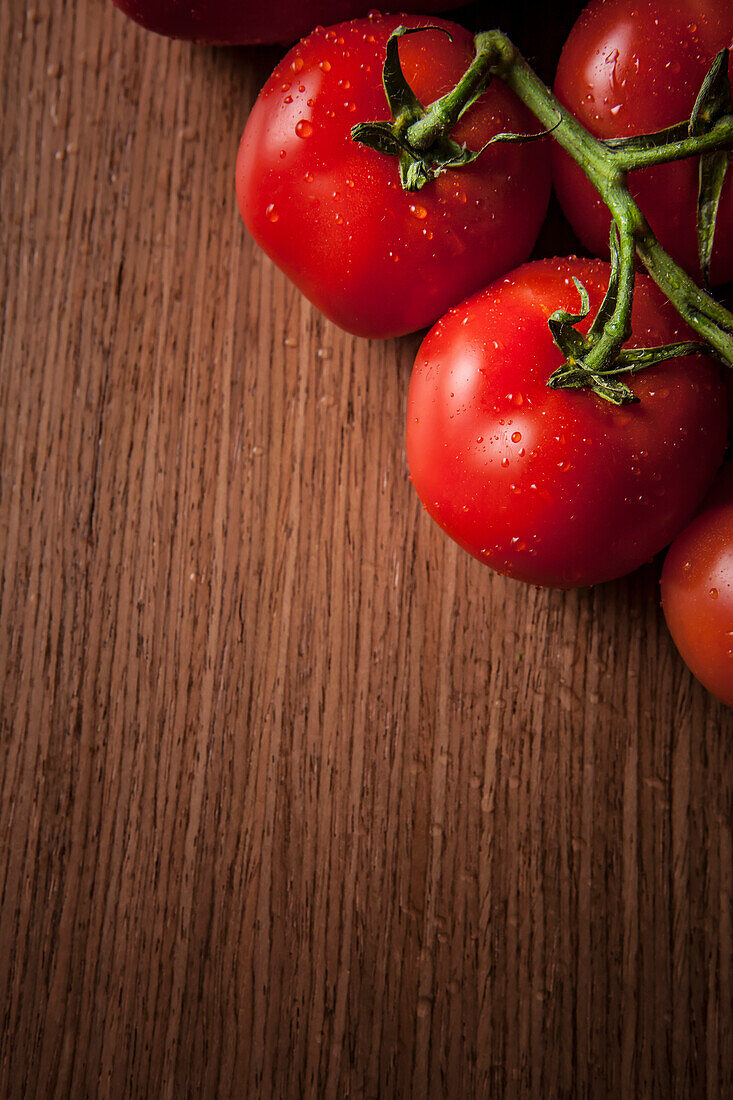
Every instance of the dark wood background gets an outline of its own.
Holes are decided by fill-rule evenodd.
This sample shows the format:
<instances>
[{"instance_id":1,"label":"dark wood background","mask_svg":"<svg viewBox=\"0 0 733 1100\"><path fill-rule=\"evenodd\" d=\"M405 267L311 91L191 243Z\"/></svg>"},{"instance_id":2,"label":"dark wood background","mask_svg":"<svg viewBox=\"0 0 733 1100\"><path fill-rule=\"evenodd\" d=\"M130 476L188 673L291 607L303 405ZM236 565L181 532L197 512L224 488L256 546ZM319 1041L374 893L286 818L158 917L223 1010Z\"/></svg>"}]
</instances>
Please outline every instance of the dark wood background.
<instances>
[{"instance_id":1,"label":"dark wood background","mask_svg":"<svg viewBox=\"0 0 733 1100\"><path fill-rule=\"evenodd\" d=\"M407 479L403 432L406 387L418 337L375 344L345 336L321 319L247 239L234 204L232 164L249 105L279 51L198 48L148 36L100 0L5 0L0 6L1 183L0 588L0 1095L11 1097L730 1096L733 1092L733 713L716 704L684 669L666 632L658 601L658 564L616 584L570 594L535 590L494 576L447 541L422 512Z\"/></svg>"}]
</instances>

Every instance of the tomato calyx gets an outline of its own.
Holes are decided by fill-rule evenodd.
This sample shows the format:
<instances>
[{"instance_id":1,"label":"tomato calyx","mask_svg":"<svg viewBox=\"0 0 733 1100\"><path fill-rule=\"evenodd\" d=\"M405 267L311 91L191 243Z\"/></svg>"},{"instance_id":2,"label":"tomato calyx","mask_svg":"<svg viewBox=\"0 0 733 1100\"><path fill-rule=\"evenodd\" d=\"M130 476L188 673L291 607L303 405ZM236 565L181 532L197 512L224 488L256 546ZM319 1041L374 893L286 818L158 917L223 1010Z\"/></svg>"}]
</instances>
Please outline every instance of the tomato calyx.
<instances>
[{"instance_id":1,"label":"tomato calyx","mask_svg":"<svg viewBox=\"0 0 733 1100\"><path fill-rule=\"evenodd\" d=\"M566 361L552 373L547 384L552 389L588 389L604 400L616 406L638 402L638 398L620 376L637 373L654 364L684 356L709 353L709 347L703 342L685 341L645 348L622 348L632 334L630 317L634 286L629 287L630 278L633 274L633 244L627 239L628 260L624 263L617 228L612 224L610 239L611 273L606 293L586 335L581 334L575 326L586 319L590 312L589 296L582 282L573 276L573 281L581 297L581 306L577 315L558 309L547 320L556 346L566 355Z\"/></svg>"},{"instance_id":2,"label":"tomato calyx","mask_svg":"<svg viewBox=\"0 0 733 1100\"><path fill-rule=\"evenodd\" d=\"M501 133L494 135L479 150L472 150L450 138L451 131L457 122L488 88L498 66L507 62L506 49L498 47L490 35L477 35L475 41L476 47L474 59L457 85L449 92L426 107L422 105L405 78L399 58L399 39L406 35L436 29L451 37L444 27L428 26L408 29L400 25L391 35L387 43L382 79L391 119L359 123L352 128L351 139L382 154L397 157L402 188L409 192L416 192L445 171L471 165L491 144L532 141L545 135L546 131L537 134Z\"/></svg>"}]
</instances>

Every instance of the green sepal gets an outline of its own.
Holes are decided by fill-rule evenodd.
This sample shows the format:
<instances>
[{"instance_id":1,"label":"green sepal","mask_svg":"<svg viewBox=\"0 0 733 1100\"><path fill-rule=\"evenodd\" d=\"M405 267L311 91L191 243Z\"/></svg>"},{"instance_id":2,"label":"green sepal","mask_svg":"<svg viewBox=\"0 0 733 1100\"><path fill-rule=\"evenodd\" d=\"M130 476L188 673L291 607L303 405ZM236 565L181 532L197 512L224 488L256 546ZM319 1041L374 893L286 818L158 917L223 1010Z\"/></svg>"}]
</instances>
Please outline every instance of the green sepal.
<instances>
[{"instance_id":1,"label":"green sepal","mask_svg":"<svg viewBox=\"0 0 733 1100\"><path fill-rule=\"evenodd\" d=\"M601 305L591 325L588 335L590 342L599 339L607 322L611 319L618 301L618 296L621 260L620 255L618 230L615 222L611 222L609 241L611 272L608 286Z\"/></svg>"},{"instance_id":2,"label":"green sepal","mask_svg":"<svg viewBox=\"0 0 733 1100\"><path fill-rule=\"evenodd\" d=\"M435 27L407 28L401 25L391 34L386 47L386 54L382 77L388 105L395 121L400 121L407 116L413 121L422 116L425 111L405 78L401 65L399 54L399 39L406 35L429 29L440 29Z\"/></svg>"},{"instance_id":3,"label":"green sepal","mask_svg":"<svg viewBox=\"0 0 733 1100\"><path fill-rule=\"evenodd\" d=\"M538 140L551 134L560 124L559 120L554 126L549 129L527 133L501 132L488 139L486 143L477 151L471 155L472 159L476 159L486 149L490 146L496 143L516 143L520 144L532 142Z\"/></svg>"},{"instance_id":4,"label":"green sepal","mask_svg":"<svg viewBox=\"0 0 733 1100\"><path fill-rule=\"evenodd\" d=\"M618 374L637 373L653 365L676 358L693 355L704 355L715 356L715 350L705 343L694 341L685 341L677 343L652 347L623 349L618 355L615 367L607 372L608 377Z\"/></svg>"},{"instance_id":5,"label":"green sepal","mask_svg":"<svg viewBox=\"0 0 733 1100\"><path fill-rule=\"evenodd\" d=\"M572 277L581 298L581 310L577 315L564 310L556 310L548 319L548 325L550 329L555 343L567 358L568 362L565 366L573 366L575 362L581 360L590 347L585 337L575 329L574 325L588 316L590 310L589 297L586 289L578 278Z\"/></svg>"},{"instance_id":6,"label":"green sepal","mask_svg":"<svg viewBox=\"0 0 733 1100\"><path fill-rule=\"evenodd\" d=\"M709 271L720 198L731 157L730 151L722 149L700 156L697 217L698 250L701 270L705 284L709 286ZM694 106L689 122L689 136L697 136L704 133L720 119L733 112L733 100L728 72L728 49L722 49L716 56L704 80Z\"/></svg>"},{"instance_id":7,"label":"green sepal","mask_svg":"<svg viewBox=\"0 0 733 1100\"><path fill-rule=\"evenodd\" d=\"M643 152L651 149L660 148L672 142L680 141L689 136L689 121L685 120L656 132L619 138L608 138L603 140L603 144L616 151L621 151L631 153Z\"/></svg>"},{"instance_id":8,"label":"green sepal","mask_svg":"<svg viewBox=\"0 0 733 1100\"><path fill-rule=\"evenodd\" d=\"M704 79L692 111L688 126L688 134L692 137L706 133L719 119L730 113L733 106L730 82L728 76L728 49L722 49L715 57Z\"/></svg>"},{"instance_id":9,"label":"green sepal","mask_svg":"<svg viewBox=\"0 0 733 1100\"><path fill-rule=\"evenodd\" d=\"M573 282L581 298L581 307L579 313L572 315L569 311L557 310L550 319L556 318L564 323L574 324L585 319L588 315L590 311L590 302L588 293L584 285L577 277L573 276Z\"/></svg>"},{"instance_id":10,"label":"green sepal","mask_svg":"<svg viewBox=\"0 0 733 1100\"><path fill-rule=\"evenodd\" d=\"M698 249L701 271L705 285L709 286L709 271L713 248L716 223L722 189L731 159L731 153L725 149L700 156L697 214Z\"/></svg>"},{"instance_id":11,"label":"green sepal","mask_svg":"<svg viewBox=\"0 0 733 1100\"><path fill-rule=\"evenodd\" d=\"M358 124L352 128L351 137L355 142L363 144L384 155L399 156L401 149L401 143L395 135L389 122L368 122Z\"/></svg>"}]
</instances>

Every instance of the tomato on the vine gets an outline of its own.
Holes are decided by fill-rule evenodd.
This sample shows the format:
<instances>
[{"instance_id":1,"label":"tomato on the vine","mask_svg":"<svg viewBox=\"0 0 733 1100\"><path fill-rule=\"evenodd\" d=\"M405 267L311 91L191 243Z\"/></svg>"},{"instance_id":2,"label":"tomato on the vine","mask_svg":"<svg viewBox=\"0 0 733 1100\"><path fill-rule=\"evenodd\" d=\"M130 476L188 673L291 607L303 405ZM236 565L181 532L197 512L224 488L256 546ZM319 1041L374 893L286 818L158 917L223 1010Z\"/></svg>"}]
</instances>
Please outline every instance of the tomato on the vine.
<instances>
[{"instance_id":1,"label":"tomato on the vine","mask_svg":"<svg viewBox=\"0 0 733 1100\"><path fill-rule=\"evenodd\" d=\"M370 337L396 336L427 326L456 302L528 257L544 217L550 186L548 138L529 144L493 144L469 165L444 171L415 192L402 188L397 160L353 140L352 126L389 117L382 76L388 39L398 26L432 28L400 38L399 55L404 76L421 104L426 106L455 87L474 57L473 37L463 27L438 19L374 15L369 18L314 31L285 57L268 81L253 108L242 139L236 169L237 196L244 221L257 242L322 312L347 331ZM497 132L536 133L537 121L497 79L463 115L450 135L457 144L479 151Z\"/></svg>"},{"instance_id":2,"label":"tomato on the vine","mask_svg":"<svg viewBox=\"0 0 733 1100\"><path fill-rule=\"evenodd\" d=\"M611 270L603 261L568 258L528 263L451 310L428 334L419 351L408 391L407 450L411 477L426 509L444 530L470 553L500 572L534 584L567 588L603 582L630 572L661 550L688 521L703 497L721 461L726 439L727 415L725 394L717 366L705 357L687 357L654 366L626 379L640 402L615 408L589 392L548 389L547 380L564 359L548 328L548 316L558 308L576 312L580 301L573 276L586 287L593 316L601 303ZM633 337L628 346L653 346L688 339L689 332L649 278L639 275L633 303ZM590 317L577 328L588 331Z\"/></svg>"},{"instance_id":3,"label":"tomato on the vine","mask_svg":"<svg viewBox=\"0 0 733 1100\"><path fill-rule=\"evenodd\" d=\"M662 605L671 634L680 653L688 667L707 689L726 704L733 706L733 462L729 462L717 480L700 515L675 539L666 557L661 578Z\"/></svg>"},{"instance_id":4,"label":"tomato on the vine","mask_svg":"<svg viewBox=\"0 0 733 1100\"><path fill-rule=\"evenodd\" d=\"M291 42L309 32L314 26L365 15L372 5L366 0L220 0L113 0L116 6L147 29L173 37L213 43L243 44ZM424 13L447 10L458 5L463 0L400 0L400 10Z\"/></svg>"},{"instance_id":5,"label":"tomato on the vine","mask_svg":"<svg viewBox=\"0 0 733 1100\"><path fill-rule=\"evenodd\" d=\"M614 138L654 132L688 119L704 78L717 52L733 45L733 5L730 0L591 0L573 27L560 57L554 89L559 100L597 137ZM638 170L629 175L629 187L663 247L694 277L700 278L697 237L698 159L694 158ZM579 167L558 146L553 149L554 182L561 205L579 238L595 255L608 255L609 211ZM733 279L733 172L729 171L721 193L710 273L711 282L720 284ZM733 58L731 54L728 73L733 76Z\"/></svg>"}]
</instances>

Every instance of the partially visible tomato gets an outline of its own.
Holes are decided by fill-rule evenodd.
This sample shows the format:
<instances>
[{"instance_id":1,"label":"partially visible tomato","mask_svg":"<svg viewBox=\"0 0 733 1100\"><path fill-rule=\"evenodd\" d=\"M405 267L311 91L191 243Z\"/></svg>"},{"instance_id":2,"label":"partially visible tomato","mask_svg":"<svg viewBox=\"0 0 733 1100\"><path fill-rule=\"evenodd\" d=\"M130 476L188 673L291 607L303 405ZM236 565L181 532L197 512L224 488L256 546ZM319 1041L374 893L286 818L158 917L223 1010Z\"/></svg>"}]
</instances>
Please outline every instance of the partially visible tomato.
<instances>
[{"instance_id":1,"label":"partially visible tomato","mask_svg":"<svg viewBox=\"0 0 733 1100\"><path fill-rule=\"evenodd\" d=\"M240 147L236 171L237 196L244 221L257 242L322 312L347 331L370 337L396 336L427 326L459 300L528 257L542 222L549 198L550 176L548 138L531 144L495 144L469 166L447 170L416 193L402 190L397 160L354 142L350 131L355 124L389 117L382 80L387 40L400 23L409 27L440 26L453 36L434 29L400 39L399 50L404 75L422 104L428 104L454 87L474 57L473 38L463 27L437 19L377 15L326 29L317 29L285 56L264 87L249 117ZM494 81L483 97L466 112L452 133L455 141L477 151L498 131L536 132L537 122L501 81Z\"/></svg>"},{"instance_id":2,"label":"partially visible tomato","mask_svg":"<svg viewBox=\"0 0 733 1100\"><path fill-rule=\"evenodd\" d=\"M668 626L679 652L692 672L708 690L726 704L733 706L733 462L729 462L716 482L703 511L675 540L666 557L661 580L662 604Z\"/></svg>"},{"instance_id":3,"label":"partially visible tomato","mask_svg":"<svg viewBox=\"0 0 733 1100\"><path fill-rule=\"evenodd\" d=\"M719 49L733 45L733 3L729 0L591 0L573 27L560 57L554 89L561 102L596 136L610 138L657 131L688 118L706 73ZM700 278L696 222L698 159L690 159L630 173L629 186L662 246L694 277ZM609 217L607 208L581 170L557 145L553 150L554 182L562 207L579 238L596 255L608 255ZM721 196L710 275L714 284L733 280L733 173L729 172ZM733 76L733 54L728 73Z\"/></svg>"},{"instance_id":4,"label":"partially visible tomato","mask_svg":"<svg viewBox=\"0 0 733 1100\"><path fill-rule=\"evenodd\" d=\"M538 585L566 588L603 582L634 570L664 547L694 514L722 460L727 428L726 397L717 366L705 358L685 358L659 364L627 380L641 403L615 408L589 392L547 389L546 381L563 360L548 328L548 316L559 307L576 313L580 298L571 277L579 278L589 293L592 315L602 300L610 269L603 261L571 259L540 260L526 265L454 308L429 332L420 349L410 383L407 419L407 451L411 476L423 504L439 525L471 554L501 573ZM639 275L634 300L632 346L650 346L689 338L689 332L648 277ZM587 332L590 317L578 328Z\"/></svg>"},{"instance_id":5,"label":"partially visible tomato","mask_svg":"<svg viewBox=\"0 0 733 1100\"><path fill-rule=\"evenodd\" d=\"M224 44L289 43L311 31L318 24L327 24L367 14L372 5L365 0L246 0L113 0L116 6L147 29L173 37ZM448 10L458 6L464 0L400 0L400 10L424 13Z\"/></svg>"}]
</instances>

